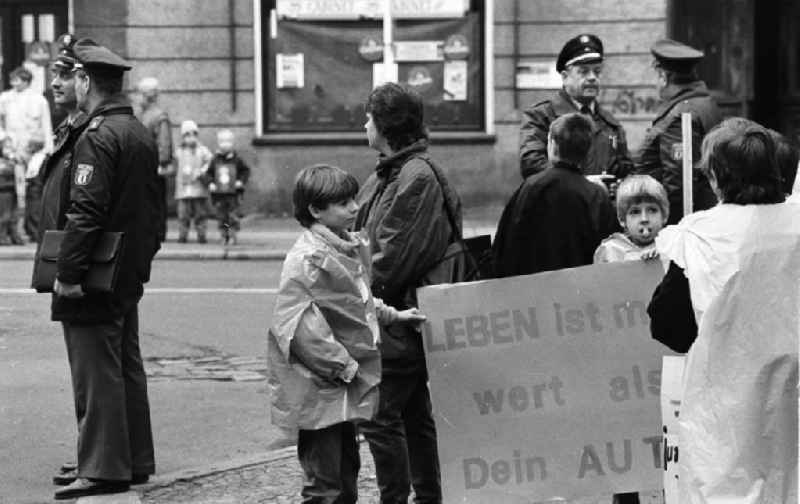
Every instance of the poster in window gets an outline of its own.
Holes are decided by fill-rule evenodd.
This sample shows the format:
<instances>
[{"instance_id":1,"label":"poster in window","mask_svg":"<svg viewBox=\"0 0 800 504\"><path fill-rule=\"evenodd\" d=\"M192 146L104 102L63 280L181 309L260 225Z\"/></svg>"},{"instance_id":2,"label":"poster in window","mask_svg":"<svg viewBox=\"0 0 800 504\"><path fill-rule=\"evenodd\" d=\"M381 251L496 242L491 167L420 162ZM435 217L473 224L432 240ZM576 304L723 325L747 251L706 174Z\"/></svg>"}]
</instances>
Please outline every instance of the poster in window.
<instances>
[{"instance_id":1,"label":"poster in window","mask_svg":"<svg viewBox=\"0 0 800 504\"><path fill-rule=\"evenodd\" d=\"M291 88L304 88L304 53L294 54L284 54L280 53L276 55L276 87L280 89Z\"/></svg>"},{"instance_id":2,"label":"poster in window","mask_svg":"<svg viewBox=\"0 0 800 504\"><path fill-rule=\"evenodd\" d=\"M443 41L399 41L394 44L395 56L395 60L399 62L412 62L435 61L441 61L443 58Z\"/></svg>"},{"instance_id":3,"label":"poster in window","mask_svg":"<svg viewBox=\"0 0 800 504\"><path fill-rule=\"evenodd\" d=\"M467 83L468 79L467 68L467 60L452 60L444 63L443 101L467 101Z\"/></svg>"},{"instance_id":4,"label":"poster in window","mask_svg":"<svg viewBox=\"0 0 800 504\"><path fill-rule=\"evenodd\" d=\"M407 85L414 90L423 95L427 90L431 88L434 82L430 72L426 66L418 65L410 68L407 75Z\"/></svg>"}]
</instances>

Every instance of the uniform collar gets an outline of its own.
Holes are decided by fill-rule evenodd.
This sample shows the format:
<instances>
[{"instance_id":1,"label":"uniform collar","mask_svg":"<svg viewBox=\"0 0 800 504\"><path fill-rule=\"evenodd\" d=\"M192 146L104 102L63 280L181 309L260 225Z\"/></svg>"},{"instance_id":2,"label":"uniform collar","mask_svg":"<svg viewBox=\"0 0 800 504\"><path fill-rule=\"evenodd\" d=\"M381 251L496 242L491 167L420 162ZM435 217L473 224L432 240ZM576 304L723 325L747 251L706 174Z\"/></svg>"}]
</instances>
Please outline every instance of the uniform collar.
<instances>
[{"instance_id":1,"label":"uniform collar","mask_svg":"<svg viewBox=\"0 0 800 504\"><path fill-rule=\"evenodd\" d=\"M89 119L102 115L117 114L124 114L126 113L133 114L133 109L128 99L121 93L112 96L101 102L89 115Z\"/></svg>"},{"instance_id":2,"label":"uniform collar","mask_svg":"<svg viewBox=\"0 0 800 504\"><path fill-rule=\"evenodd\" d=\"M569 113L574 113L580 111L581 104L575 100L562 88L551 102L556 115L559 116ZM596 121L598 117L611 126L619 127L619 123L614 117L601 106L597 100L594 100L590 106L593 112L593 117Z\"/></svg>"},{"instance_id":3,"label":"uniform collar","mask_svg":"<svg viewBox=\"0 0 800 504\"><path fill-rule=\"evenodd\" d=\"M653 123L655 123L668 114L678 102L692 98L711 96L704 81L699 80L690 83L682 84L671 84L664 88L660 93L663 101L656 113Z\"/></svg>"}]
</instances>

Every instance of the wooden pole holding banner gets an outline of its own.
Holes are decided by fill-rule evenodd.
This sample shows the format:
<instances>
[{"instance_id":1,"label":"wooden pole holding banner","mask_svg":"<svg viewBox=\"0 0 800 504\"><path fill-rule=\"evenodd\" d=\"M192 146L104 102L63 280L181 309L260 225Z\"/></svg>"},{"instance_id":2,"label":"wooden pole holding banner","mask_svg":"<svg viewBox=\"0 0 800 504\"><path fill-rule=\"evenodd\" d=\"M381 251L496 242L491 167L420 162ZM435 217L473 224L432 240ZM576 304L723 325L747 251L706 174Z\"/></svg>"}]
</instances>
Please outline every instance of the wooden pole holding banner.
<instances>
[{"instance_id":1,"label":"wooden pole holding banner","mask_svg":"<svg viewBox=\"0 0 800 504\"><path fill-rule=\"evenodd\" d=\"M683 216L691 214L693 210L693 189L692 185L693 179L693 163L692 140L692 124L691 122L692 116L690 112L685 112L681 114L682 138L682 159L683 163L682 178Z\"/></svg>"}]
</instances>

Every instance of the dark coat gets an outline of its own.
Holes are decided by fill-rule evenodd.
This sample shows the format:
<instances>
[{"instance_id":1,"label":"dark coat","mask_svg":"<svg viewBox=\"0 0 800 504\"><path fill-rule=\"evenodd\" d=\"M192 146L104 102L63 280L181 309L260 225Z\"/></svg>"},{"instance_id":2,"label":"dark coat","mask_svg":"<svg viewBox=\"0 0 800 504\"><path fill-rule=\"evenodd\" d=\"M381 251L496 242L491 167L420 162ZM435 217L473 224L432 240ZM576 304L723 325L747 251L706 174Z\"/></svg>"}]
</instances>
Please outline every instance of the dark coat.
<instances>
[{"instance_id":1,"label":"dark coat","mask_svg":"<svg viewBox=\"0 0 800 504\"><path fill-rule=\"evenodd\" d=\"M673 262L670 262L669 268L662 281L656 289L647 309L650 320L651 335L655 339L676 352L685 353L689 351L698 334L698 330L691 298L689 282L682 269Z\"/></svg>"},{"instance_id":2,"label":"dark coat","mask_svg":"<svg viewBox=\"0 0 800 504\"><path fill-rule=\"evenodd\" d=\"M722 120L721 112L703 81L679 85L672 85L661 92L665 100L660 107L652 124L647 133L634 168L635 173L651 175L663 184L667 192L670 204L669 224L678 223L683 216L682 175L682 136L681 115L684 111L692 113L692 153L695 167L693 177L693 207L695 211L711 208L717 201L707 179L697 166L701 153L701 145L704 135Z\"/></svg>"},{"instance_id":3,"label":"dark coat","mask_svg":"<svg viewBox=\"0 0 800 504\"><path fill-rule=\"evenodd\" d=\"M57 262L57 279L67 284L80 284L89 266L90 256L98 236L104 231L125 232L117 283L111 296L89 293L77 300L53 295L52 320L85 323L95 323L113 320L126 314L141 298L144 284L149 280L151 262L158 248L157 227L159 203L156 171L158 154L153 138L134 115L125 97L115 96L100 104L88 117L88 123L76 140L69 154L64 151L64 161L48 164L46 177L53 177L57 167L63 168L63 194L55 186L48 189L61 197L52 201L45 198L44 206L57 204L57 228L66 231Z\"/></svg>"},{"instance_id":4,"label":"dark coat","mask_svg":"<svg viewBox=\"0 0 800 504\"><path fill-rule=\"evenodd\" d=\"M429 163L434 163L427 155L427 142L422 140L388 157L380 157L375 171L364 184L357 199L361 207L356 222L356 230L366 229L372 252L372 293L392 306L401 310L416 305L416 289L423 285L423 278L441 259L454 236L444 205L449 203L460 231L461 221L461 207L459 197L443 178L444 188L440 185ZM408 324L394 324L382 327L381 350L386 370L415 370L424 365L424 355L420 332Z\"/></svg>"},{"instance_id":5,"label":"dark coat","mask_svg":"<svg viewBox=\"0 0 800 504\"><path fill-rule=\"evenodd\" d=\"M229 173L235 173L235 180L240 181L243 185L248 182L250 175L250 168L235 151L224 153L217 151L214 155L209 163L205 176L206 183L216 182L219 169L223 166L228 165L232 165L232 169L229 169Z\"/></svg>"},{"instance_id":6,"label":"dark coat","mask_svg":"<svg viewBox=\"0 0 800 504\"><path fill-rule=\"evenodd\" d=\"M558 162L550 168L527 179L515 192L506 206L500 220L493 248L493 259L496 276L501 277L521 275L592 264L594 252L601 242L615 230L616 220L607 192L600 186L587 180L577 167L568 163Z\"/></svg>"},{"instance_id":7,"label":"dark coat","mask_svg":"<svg viewBox=\"0 0 800 504\"><path fill-rule=\"evenodd\" d=\"M76 141L88 124L88 116L80 111L70 123L68 118L63 120L57 127L54 133L54 147L43 163L39 173L40 182L43 186L41 211L37 242L40 243L45 230L51 230L62 229L69 201L69 177L65 175L69 172L73 151Z\"/></svg>"},{"instance_id":8,"label":"dark coat","mask_svg":"<svg viewBox=\"0 0 800 504\"><path fill-rule=\"evenodd\" d=\"M525 112L520 132L520 168L522 176L526 178L542 171L548 166L547 149L547 141L550 125L557 117L579 111L566 92L562 89L553 98L536 104ZM622 178L629 173L633 165L629 154L624 130L617 120L607 111L601 107L599 103L595 103L595 112L592 116L594 131L592 146L583 167L584 174L589 175L600 174L604 172Z\"/></svg>"}]
</instances>

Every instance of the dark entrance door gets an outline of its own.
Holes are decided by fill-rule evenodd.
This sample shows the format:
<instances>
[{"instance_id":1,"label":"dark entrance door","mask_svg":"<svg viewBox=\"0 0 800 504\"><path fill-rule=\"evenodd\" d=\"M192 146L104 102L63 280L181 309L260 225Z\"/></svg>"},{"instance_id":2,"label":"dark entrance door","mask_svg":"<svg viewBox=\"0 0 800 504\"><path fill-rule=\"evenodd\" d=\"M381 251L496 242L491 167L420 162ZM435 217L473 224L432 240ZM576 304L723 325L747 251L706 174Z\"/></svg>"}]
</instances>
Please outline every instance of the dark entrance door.
<instances>
[{"instance_id":1,"label":"dark entrance door","mask_svg":"<svg viewBox=\"0 0 800 504\"><path fill-rule=\"evenodd\" d=\"M0 51L2 58L0 65L3 89L8 88L8 73L25 62L34 74L34 85L40 86L43 92L48 78L48 63L55 51L54 43L58 36L66 32L68 24L67 16L68 4L66 0L0 0Z\"/></svg>"}]
</instances>

